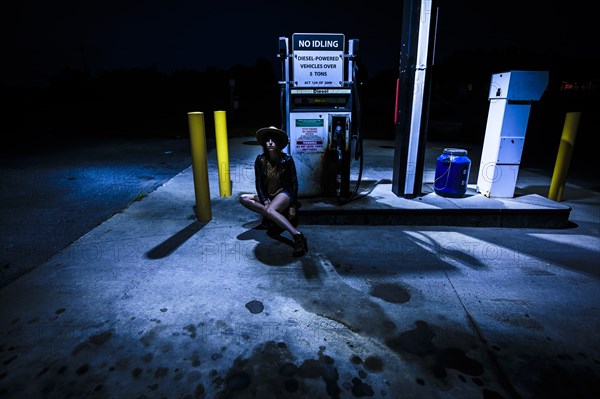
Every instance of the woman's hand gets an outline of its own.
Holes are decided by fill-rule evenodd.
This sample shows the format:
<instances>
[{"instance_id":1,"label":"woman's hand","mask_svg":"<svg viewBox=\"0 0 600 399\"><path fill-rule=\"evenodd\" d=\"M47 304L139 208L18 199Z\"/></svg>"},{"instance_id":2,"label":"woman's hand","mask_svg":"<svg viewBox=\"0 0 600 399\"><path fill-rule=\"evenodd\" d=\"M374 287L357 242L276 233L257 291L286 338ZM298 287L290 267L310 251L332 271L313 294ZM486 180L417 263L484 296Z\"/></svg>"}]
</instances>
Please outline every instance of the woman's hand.
<instances>
[{"instance_id":1,"label":"woman's hand","mask_svg":"<svg viewBox=\"0 0 600 399\"><path fill-rule=\"evenodd\" d=\"M289 209L289 213L290 219L294 219L296 216L296 208L294 207L290 207Z\"/></svg>"}]
</instances>

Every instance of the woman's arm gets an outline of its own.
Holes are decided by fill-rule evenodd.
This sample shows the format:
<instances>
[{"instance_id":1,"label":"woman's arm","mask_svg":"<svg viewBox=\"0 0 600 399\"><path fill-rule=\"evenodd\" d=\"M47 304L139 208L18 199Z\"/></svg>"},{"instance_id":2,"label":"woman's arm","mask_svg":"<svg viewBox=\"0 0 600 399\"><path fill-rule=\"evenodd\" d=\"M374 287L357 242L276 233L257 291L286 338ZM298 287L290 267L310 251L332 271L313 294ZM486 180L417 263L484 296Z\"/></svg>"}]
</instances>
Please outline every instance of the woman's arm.
<instances>
[{"instance_id":1,"label":"woman's arm","mask_svg":"<svg viewBox=\"0 0 600 399\"><path fill-rule=\"evenodd\" d=\"M296 171L295 163L292 157L290 155L289 160L289 164L288 166L290 175L291 189L291 193L290 206L297 209L298 186L297 172Z\"/></svg>"},{"instance_id":2,"label":"woman's arm","mask_svg":"<svg viewBox=\"0 0 600 399\"><path fill-rule=\"evenodd\" d=\"M260 155L256 158L254 167L255 171L255 187L259 200L263 205L268 199L263 190L263 179L262 166L261 157Z\"/></svg>"}]
</instances>

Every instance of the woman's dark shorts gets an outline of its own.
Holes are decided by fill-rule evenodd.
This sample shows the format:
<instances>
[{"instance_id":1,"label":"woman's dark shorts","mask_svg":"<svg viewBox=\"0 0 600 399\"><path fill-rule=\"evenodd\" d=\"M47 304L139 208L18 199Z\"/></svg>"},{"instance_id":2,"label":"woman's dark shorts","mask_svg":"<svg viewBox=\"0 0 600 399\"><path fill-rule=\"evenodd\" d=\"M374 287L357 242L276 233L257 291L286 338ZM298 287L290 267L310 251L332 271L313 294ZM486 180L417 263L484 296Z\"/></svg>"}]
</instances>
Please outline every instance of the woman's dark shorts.
<instances>
[{"instance_id":1,"label":"woman's dark shorts","mask_svg":"<svg viewBox=\"0 0 600 399\"><path fill-rule=\"evenodd\" d=\"M277 195L282 193L288 196L288 197L291 201L291 193L287 190L281 189L277 194L273 195L268 195L269 200L272 201L275 197Z\"/></svg>"}]
</instances>

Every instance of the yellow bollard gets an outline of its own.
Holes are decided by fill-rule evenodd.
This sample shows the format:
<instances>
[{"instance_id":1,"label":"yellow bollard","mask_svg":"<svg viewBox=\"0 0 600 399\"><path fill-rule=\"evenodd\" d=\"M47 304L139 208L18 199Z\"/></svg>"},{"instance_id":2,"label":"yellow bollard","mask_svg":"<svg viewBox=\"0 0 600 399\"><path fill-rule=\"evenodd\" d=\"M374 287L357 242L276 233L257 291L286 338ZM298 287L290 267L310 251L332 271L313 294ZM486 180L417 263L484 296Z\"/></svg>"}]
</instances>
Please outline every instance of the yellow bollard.
<instances>
[{"instance_id":1,"label":"yellow bollard","mask_svg":"<svg viewBox=\"0 0 600 399\"><path fill-rule=\"evenodd\" d=\"M228 144L227 134L226 113L225 111L214 111L214 118L216 138L216 144L218 167L220 193L220 197L231 197L231 184L229 167Z\"/></svg>"},{"instance_id":2,"label":"yellow bollard","mask_svg":"<svg viewBox=\"0 0 600 399\"><path fill-rule=\"evenodd\" d=\"M197 219L208 223L212 218L210 200L210 193L208 176L207 153L204 118L204 112L188 112L188 121L190 132L190 139L192 155L192 165L194 181L195 196L196 204L195 211Z\"/></svg>"},{"instance_id":3,"label":"yellow bollard","mask_svg":"<svg viewBox=\"0 0 600 399\"><path fill-rule=\"evenodd\" d=\"M582 113L580 112L569 112L566 116L556 161L551 182L548 198L555 201L562 201L563 192L567 177L578 128Z\"/></svg>"}]
</instances>

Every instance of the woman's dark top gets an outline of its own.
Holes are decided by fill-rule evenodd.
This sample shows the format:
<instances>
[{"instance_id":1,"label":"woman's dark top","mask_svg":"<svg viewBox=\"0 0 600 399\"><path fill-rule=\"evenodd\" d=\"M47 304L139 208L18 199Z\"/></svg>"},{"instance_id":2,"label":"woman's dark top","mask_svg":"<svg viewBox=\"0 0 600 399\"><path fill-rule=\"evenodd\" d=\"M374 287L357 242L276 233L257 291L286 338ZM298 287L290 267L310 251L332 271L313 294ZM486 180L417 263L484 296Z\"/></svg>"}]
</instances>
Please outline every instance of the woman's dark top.
<instances>
[{"instance_id":1,"label":"woman's dark top","mask_svg":"<svg viewBox=\"0 0 600 399\"><path fill-rule=\"evenodd\" d=\"M288 154L281 152L279 158L277 167L279 174L279 187L290 194L290 206L297 207L298 183L295 165L293 158ZM269 197L269 183L269 178L267 175L267 165L268 161L265 154L259 154L255 161L255 181L257 194L261 203L264 203Z\"/></svg>"}]
</instances>

